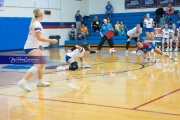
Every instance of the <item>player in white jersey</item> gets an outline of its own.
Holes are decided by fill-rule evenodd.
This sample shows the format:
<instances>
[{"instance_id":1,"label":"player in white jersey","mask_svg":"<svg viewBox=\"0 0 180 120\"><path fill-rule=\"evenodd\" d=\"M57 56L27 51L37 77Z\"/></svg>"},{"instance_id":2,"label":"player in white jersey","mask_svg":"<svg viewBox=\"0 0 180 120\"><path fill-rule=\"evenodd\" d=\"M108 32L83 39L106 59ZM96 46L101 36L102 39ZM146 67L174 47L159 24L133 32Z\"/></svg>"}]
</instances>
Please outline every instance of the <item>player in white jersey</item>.
<instances>
[{"instance_id":1,"label":"player in white jersey","mask_svg":"<svg viewBox=\"0 0 180 120\"><path fill-rule=\"evenodd\" d=\"M75 47L74 47L70 50L68 50L68 53L67 53L65 58L67 63L68 63L68 66L66 67L62 67L60 66L55 69L58 71L68 70L77 70L78 68L78 62L77 64L76 59L80 59L81 63L82 63L81 66L83 68L90 68L90 66L84 63L83 58L83 57L85 53L85 51L89 51L90 49L90 45L86 43L82 44L82 47L78 46L80 45L75 45Z\"/></svg>"},{"instance_id":2,"label":"player in white jersey","mask_svg":"<svg viewBox=\"0 0 180 120\"><path fill-rule=\"evenodd\" d=\"M180 31L176 26L176 24L173 24L172 26L173 30L172 28L171 33L172 38L171 36L171 41L175 41L176 42L176 46L174 50L174 52L177 52L178 50L179 40L178 36L179 38L179 31Z\"/></svg>"},{"instance_id":3,"label":"player in white jersey","mask_svg":"<svg viewBox=\"0 0 180 120\"><path fill-rule=\"evenodd\" d=\"M165 27L162 31L162 51L166 51L164 49L164 42L167 42L167 47L166 52L171 52L172 50L172 38L170 41L170 35L171 31L168 27L168 24L165 24ZM170 46L170 50L169 48Z\"/></svg>"},{"instance_id":4,"label":"player in white jersey","mask_svg":"<svg viewBox=\"0 0 180 120\"><path fill-rule=\"evenodd\" d=\"M28 56L42 56L42 52L39 50L44 48L40 45L40 41L43 42L50 42L54 44L58 42L57 41L56 39L47 39L42 37L43 30L42 26L40 22L43 18L43 11L37 8L38 9L34 9L33 12L34 15L31 21L30 27L29 30L28 38L27 39L24 47L25 51L26 52ZM45 64L41 63L37 64L35 64L29 69L25 75L22 80L19 81L17 85L25 91L28 92L32 91L31 90L26 84L27 84L27 82L33 75L34 74L38 72L38 77L37 86L40 87L44 87L49 86L49 83L42 80L43 79L43 75L45 68Z\"/></svg>"},{"instance_id":5,"label":"player in white jersey","mask_svg":"<svg viewBox=\"0 0 180 120\"><path fill-rule=\"evenodd\" d=\"M139 39L140 35L142 32L142 27L141 29L140 24L137 24L136 27L135 27L127 32L126 38L127 36L126 49L126 53L124 54L128 55L129 52L128 51L131 39L134 39L136 43L137 43L137 42Z\"/></svg>"},{"instance_id":6,"label":"player in white jersey","mask_svg":"<svg viewBox=\"0 0 180 120\"><path fill-rule=\"evenodd\" d=\"M153 44L155 44L154 37L154 30L153 25L154 27L154 22L152 18L151 19L149 14L146 14L146 20L145 18L144 22L146 25L146 34L147 40L151 40L150 39L150 34L153 42ZM147 42L148 42L149 41L147 41Z\"/></svg>"}]
</instances>

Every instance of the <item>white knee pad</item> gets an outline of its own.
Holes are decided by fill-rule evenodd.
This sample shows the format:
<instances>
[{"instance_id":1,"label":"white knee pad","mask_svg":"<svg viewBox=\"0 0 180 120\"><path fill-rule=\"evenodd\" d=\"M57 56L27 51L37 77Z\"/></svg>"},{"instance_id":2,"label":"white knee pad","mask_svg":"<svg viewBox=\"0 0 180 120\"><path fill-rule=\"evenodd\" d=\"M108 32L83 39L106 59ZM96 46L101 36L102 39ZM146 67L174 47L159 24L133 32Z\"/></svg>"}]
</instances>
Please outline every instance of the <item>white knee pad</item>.
<instances>
[{"instance_id":1,"label":"white knee pad","mask_svg":"<svg viewBox=\"0 0 180 120\"><path fill-rule=\"evenodd\" d=\"M35 66L32 67L27 71L32 73L35 74L40 70Z\"/></svg>"},{"instance_id":2,"label":"white knee pad","mask_svg":"<svg viewBox=\"0 0 180 120\"><path fill-rule=\"evenodd\" d=\"M171 42L174 40L171 38L170 41Z\"/></svg>"},{"instance_id":3,"label":"white knee pad","mask_svg":"<svg viewBox=\"0 0 180 120\"><path fill-rule=\"evenodd\" d=\"M153 50L152 48L151 53L154 53L154 49Z\"/></svg>"},{"instance_id":4,"label":"white knee pad","mask_svg":"<svg viewBox=\"0 0 180 120\"><path fill-rule=\"evenodd\" d=\"M46 66L44 65L38 70L40 71L44 71Z\"/></svg>"}]
</instances>

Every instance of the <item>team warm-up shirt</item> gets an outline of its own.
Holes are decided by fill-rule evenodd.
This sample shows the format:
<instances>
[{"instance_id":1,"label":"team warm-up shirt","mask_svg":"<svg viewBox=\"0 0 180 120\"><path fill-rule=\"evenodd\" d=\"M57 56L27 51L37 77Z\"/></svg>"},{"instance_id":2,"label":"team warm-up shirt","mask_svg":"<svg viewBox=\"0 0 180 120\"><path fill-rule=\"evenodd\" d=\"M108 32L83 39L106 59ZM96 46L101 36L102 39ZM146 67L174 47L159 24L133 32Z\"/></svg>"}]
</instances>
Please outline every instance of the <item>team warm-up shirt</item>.
<instances>
[{"instance_id":1,"label":"team warm-up shirt","mask_svg":"<svg viewBox=\"0 0 180 120\"><path fill-rule=\"evenodd\" d=\"M77 49L76 49L69 53L67 53L67 56L71 56L69 57L76 59L82 57L83 57L83 56L85 52L84 48L81 48L81 50Z\"/></svg>"},{"instance_id":2,"label":"team warm-up shirt","mask_svg":"<svg viewBox=\"0 0 180 120\"><path fill-rule=\"evenodd\" d=\"M141 34L142 33L142 29L141 27L138 31L135 26L134 28L128 31L127 34L128 36L137 37L138 37L139 33Z\"/></svg>"},{"instance_id":3,"label":"team warm-up shirt","mask_svg":"<svg viewBox=\"0 0 180 120\"><path fill-rule=\"evenodd\" d=\"M150 46L152 45L146 42L143 42L145 43L141 43L143 44L143 48L137 47L136 51L140 50L144 52L148 51L152 51L150 50L154 49Z\"/></svg>"},{"instance_id":4,"label":"team warm-up shirt","mask_svg":"<svg viewBox=\"0 0 180 120\"><path fill-rule=\"evenodd\" d=\"M146 28L153 28L153 19L151 18L149 19L145 19L144 21L146 25Z\"/></svg>"},{"instance_id":5,"label":"team warm-up shirt","mask_svg":"<svg viewBox=\"0 0 180 120\"><path fill-rule=\"evenodd\" d=\"M170 36L171 30L169 29L164 29L162 30L163 34L163 38L169 38Z\"/></svg>"},{"instance_id":6,"label":"team warm-up shirt","mask_svg":"<svg viewBox=\"0 0 180 120\"><path fill-rule=\"evenodd\" d=\"M39 21L35 21L34 24L34 29L29 31L28 37L25 44L24 49L37 48L39 48L40 42L37 38L35 33L38 32L44 33L43 32L43 28L40 22Z\"/></svg>"}]
</instances>

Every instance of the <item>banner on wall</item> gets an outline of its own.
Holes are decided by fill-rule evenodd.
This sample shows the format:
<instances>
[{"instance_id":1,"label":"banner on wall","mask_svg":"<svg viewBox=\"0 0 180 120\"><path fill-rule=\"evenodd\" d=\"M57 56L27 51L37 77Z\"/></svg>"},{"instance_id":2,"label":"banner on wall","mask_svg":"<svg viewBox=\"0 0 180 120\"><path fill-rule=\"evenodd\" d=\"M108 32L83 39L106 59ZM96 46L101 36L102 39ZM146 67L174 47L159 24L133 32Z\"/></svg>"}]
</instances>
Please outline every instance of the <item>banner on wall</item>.
<instances>
[{"instance_id":1,"label":"banner on wall","mask_svg":"<svg viewBox=\"0 0 180 120\"><path fill-rule=\"evenodd\" d=\"M180 6L180 0L176 0L175 3L176 6Z\"/></svg>"},{"instance_id":2,"label":"banner on wall","mask_svg":"<svg viewBox=\"0 0 180 120\"><path fill-rule=\"evenodd\" d=\"M169 3L171 3L173 7L174 5L175 7L175 0L159 0L158 4L162 4L160 5L165 6L167 7Z\"/></svg>"},{"instance_id":3,"label":"banner on wall","mask_svg":"<svg viewBox=\"0 0 180 120\"><path fill-rule=\"evenodd\" d=\"M180 6L180 0L125 0L125 9L129 9L142 8L157 8L159 4L160 4L165 7L167 7L170 2L172 5L173 6Z\"/></svg>"},{"instance_id":4,"label":"banner on wall","mask_svg":"<svg viewBox=\"0 0 180 120\"><path fill-rule=\"evenodd\" d=\"M0 0L0 10L4 10L4 0Z\"/></svg>"},{"instance_id":5,"label":"banner on wall","mask_svg":"<svg viewBox=\"0 0 180 120\"><path fill-rule=\"evenodd\" d=\"M157 0L141 0L141 8L154 8L155 7L156 9L157 5Z\"/></svg>"},{"instance_id":6,"label":"banner on wall","mask_svg":"<svg viewBox=\"0 0 180 120\"><path fill-rule=\"evenodd\" d=\"M136 8L140 8L140 0L125 0L125 9L131 9Z\"/></svg>"}]
</instances>

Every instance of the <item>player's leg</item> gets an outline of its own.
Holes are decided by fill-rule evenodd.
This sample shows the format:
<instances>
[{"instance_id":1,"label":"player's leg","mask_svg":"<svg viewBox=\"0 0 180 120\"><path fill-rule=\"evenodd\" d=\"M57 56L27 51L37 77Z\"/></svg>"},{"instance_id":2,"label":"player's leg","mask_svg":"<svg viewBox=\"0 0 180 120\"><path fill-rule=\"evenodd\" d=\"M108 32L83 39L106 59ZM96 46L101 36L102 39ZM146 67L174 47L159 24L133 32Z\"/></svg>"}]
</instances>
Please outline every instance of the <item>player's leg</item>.
<instances>
[{"instance_id":1,"label":"player's leg","mask_svg":"<svg viewBox=\"0 0 180 120\"><path fill-rule=\"evenodd\" d=\"M150 32L153 43L155 46L154 34L153 27L151 31L152 32Z\"/></svg>"},{"instance_id":2,"label":"player's leg","mask_svg":"<svg viewBox=\"0 0 180 120\"><path fill-rule=\"evenodd\" d=\"M146 31L146 36L147 40L150 40L150 36L149 31Z\"/></svg>"},{"instance_id":3,"label":"player's leg","mask_svg":"<svg viewBox=\"0 0 180 120\"><path fill-rule=\"evenodd\" d=\"M169 38L166 39L167 45L166 53L167 52L169 52Z\"/></svg>"},{"instance_id":4,"label":"player's leg","mask_svg":"<svg viewBox=\"0 0 180 120\"><path fill-rule=\"evenodd\" d=\"M68 66L64 67L63 67L60 66L55 69L58 71L62 71L69 70L69 66L71 63L75 62L75 60L69 56L67 54L65 58L66 60L66 61L68 64Z\"/></svg>"},{"instance_id":5,"label":"player's leg","mask_svg":"<svg viewBox=\"0 0 180 120\"><path fill-rule=\"evenodd\" d=\"M26 91L26 92L30 92L31 90L26 84L29 79L35 74L37 73L42 66L41 64L34 64L27 72L23 78L23 79L19 81L17 85L19 86L17 87L19 87ZM32 50L28 52L28 56L41 56L41 54L39 54L39 49L32 49Z\"/></svg>"},{"instance_id":6,"label":"player's leg","mask_svg":"<svg viewBox=\"0 0 180 120\"><path fill-rule=\"evenodd\" d=\"M160 50L161 49L155 48L154 51L159 54L162 55L163 55L169 58L174 61L177 61L177 59L173 57L172 57L165 53Z\"/></svg>"},{"instance_id":7,"label":"player's leg","mask_svg":"<svg viewBox=\"0 0 180 120\"><path fill-rule=\"evenodd\" d=\"M127 39L126 44L126 53L124 54L128 55L128 51L130 43L130 39L129 41L130 36L126 35Z\"/></svg>"},{"instance_id":8,"label":"player's leg","mask_svg":"<svg viewBox=\"0 0 180 120\"><path fill-rule=\"evenodd\" d=\"M162 38L162 51L164 51L164 46L165 38Z\"/></svg>"},{"instance_id":9,"label":"player's leg","mask_svg":"<svg viewBox=\"0 0 180 120\"><path fill-rule=\"evenodd\" d=\"M169 39L169 43L170 47L169 52L173 51L172 50L172 45L173 39L171 39L173 38Z\"/></svg>"},{"instance_id":10,"label":"player's leg","mask_svg":"<svg viewBox=\"0 0 180 120\"><path fill-rule=\"evenodd\" d=\"M101 39L98 45L96 53L99 54L100 51L103 45L107 38L105 37L107 36L103 36L102 38L101 36Z\"/></svg>"},{"instance_id":11,"label":"player's leg","mask_svg":"<svg viewBox=\"0 0 180 120\"><path fill-rule=\"evenodd\" d=\"M175 46L174 52L177 52L178 51L179 41L178 37L175 38L176 44L176 48Z\"/></svg>"}]
</instances>

